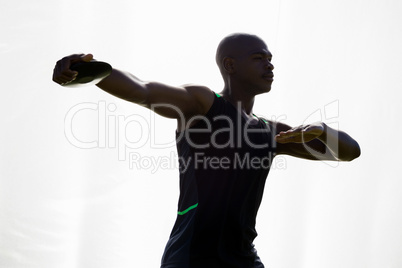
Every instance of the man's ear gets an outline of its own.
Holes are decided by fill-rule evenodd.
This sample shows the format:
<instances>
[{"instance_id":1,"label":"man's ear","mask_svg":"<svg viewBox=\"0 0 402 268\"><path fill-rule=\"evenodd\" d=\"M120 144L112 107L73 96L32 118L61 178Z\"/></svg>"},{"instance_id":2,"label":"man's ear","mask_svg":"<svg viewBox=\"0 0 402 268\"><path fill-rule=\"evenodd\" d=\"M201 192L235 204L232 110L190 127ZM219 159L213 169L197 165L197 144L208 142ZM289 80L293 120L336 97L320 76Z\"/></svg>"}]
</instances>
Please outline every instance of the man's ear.
<instances>
[{"instance_id":1,"label":"man's ear","mask_svg":"<svg viewBox=\"0 0 402 268\"><path fill-rule=\"evenodd\" d=\"M225 57L223 60L223 66L227 73L231 74L234 73L235 69L234 64L234 59L229 57Z\"/></svg>"}]
</instances>

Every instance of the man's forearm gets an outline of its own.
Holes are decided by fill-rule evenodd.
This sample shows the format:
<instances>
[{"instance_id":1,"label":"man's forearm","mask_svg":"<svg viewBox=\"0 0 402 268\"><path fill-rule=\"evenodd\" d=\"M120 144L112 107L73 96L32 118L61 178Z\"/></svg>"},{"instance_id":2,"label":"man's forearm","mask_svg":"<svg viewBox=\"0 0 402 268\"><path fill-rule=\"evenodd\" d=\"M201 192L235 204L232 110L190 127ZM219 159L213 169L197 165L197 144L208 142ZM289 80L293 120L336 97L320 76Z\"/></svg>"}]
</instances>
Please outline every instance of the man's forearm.
<instances>
[{"instance_id":1,"label":"man's forearm","mask_svg":"<svg viewBox=\"0 0 402 268\"><path fill-rule=\"evenodd\" d=\"M112 73L97 84L98 87L107 92L117 97L134 103L141 104L146 101L146 84L134 76L132 74L115 69L113 69Z\"/></svg>"}]
</instances>

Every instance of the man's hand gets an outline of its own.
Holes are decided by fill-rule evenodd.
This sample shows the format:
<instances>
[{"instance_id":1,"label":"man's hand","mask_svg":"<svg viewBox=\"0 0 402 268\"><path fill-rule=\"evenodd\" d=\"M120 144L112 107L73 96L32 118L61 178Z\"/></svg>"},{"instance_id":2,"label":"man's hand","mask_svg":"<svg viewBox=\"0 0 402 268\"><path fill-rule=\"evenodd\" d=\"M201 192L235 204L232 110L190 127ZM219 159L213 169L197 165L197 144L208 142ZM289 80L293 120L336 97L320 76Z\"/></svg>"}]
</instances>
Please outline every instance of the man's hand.
<instances>
[{"instance_id":1,"label":"man's hand","mask_svg":"<svg viewBox=\"0 0 402 268\"><path fill-rule=\"evenodd\" d=\"M306 143L320 137L324 132L325 129L323 124L321 123L313 123L315 124L303 125L292 128L286 131L282 131L278 134L276 135L275 140L276 142L284 144L287 143Z\"/></svg>"},{"instance_id":2,"label":"man's hand","mask_svg":"<svg viewBox=\"0 0 402 268\"><path fill-rule=\"evenodd\" d=\"M76 71L72 71L70 68L71 65L75 63L85 61L83 62L88 62L92 60L94 55L90 54L74 54L69 56L65 57L57 62L53 72L53 81L61 85L65 85L75 80L78 74Z\"/></svg>"}]
</instances>

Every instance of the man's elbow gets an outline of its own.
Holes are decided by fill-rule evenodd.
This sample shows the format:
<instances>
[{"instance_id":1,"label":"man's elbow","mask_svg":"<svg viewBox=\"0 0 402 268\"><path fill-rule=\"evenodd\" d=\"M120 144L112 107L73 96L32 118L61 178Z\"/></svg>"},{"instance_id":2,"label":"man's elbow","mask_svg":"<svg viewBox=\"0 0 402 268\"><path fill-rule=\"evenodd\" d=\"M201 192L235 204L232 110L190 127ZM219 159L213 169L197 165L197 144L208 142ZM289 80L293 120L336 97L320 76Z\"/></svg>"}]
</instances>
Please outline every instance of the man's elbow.
<instances>
[{"instance_id":1,"label":"man's elbow","mask_svg":"<svg viewBox=\"0 0 402 268\"><path fill-rule=\"evenodd\" d=\"M344 161L349 162L357 158L361 155L361 152L359 144L357 142L354 145L349 147L347 151L342 154L340 154L338 158L340 161Z\"/></svg>"}]
</instances>

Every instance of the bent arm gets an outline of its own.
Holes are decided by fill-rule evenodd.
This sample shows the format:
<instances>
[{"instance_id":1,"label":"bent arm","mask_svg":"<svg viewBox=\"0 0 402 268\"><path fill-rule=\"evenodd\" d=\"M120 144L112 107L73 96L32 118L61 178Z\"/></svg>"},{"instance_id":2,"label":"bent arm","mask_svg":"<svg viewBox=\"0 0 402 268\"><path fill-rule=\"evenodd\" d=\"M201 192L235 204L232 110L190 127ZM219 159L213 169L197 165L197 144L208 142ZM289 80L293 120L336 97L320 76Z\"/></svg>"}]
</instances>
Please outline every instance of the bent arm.
<instances>
[{"instance_id":1,"label":"bent arm","mask_svg":"<svg viewBox=\"0 0 402 268\"><path fill-rule=\"evenodd\" d=\"M305 125L293 128L285 124L277 122L279 123L274 123L276 131L277 150L277 154L285 154L305 159L316 160L350 161L360 156L360 148L358 143L351 137L347 133L331 128L322 122L309 125Z\"/></svg>"}]
</instances>

